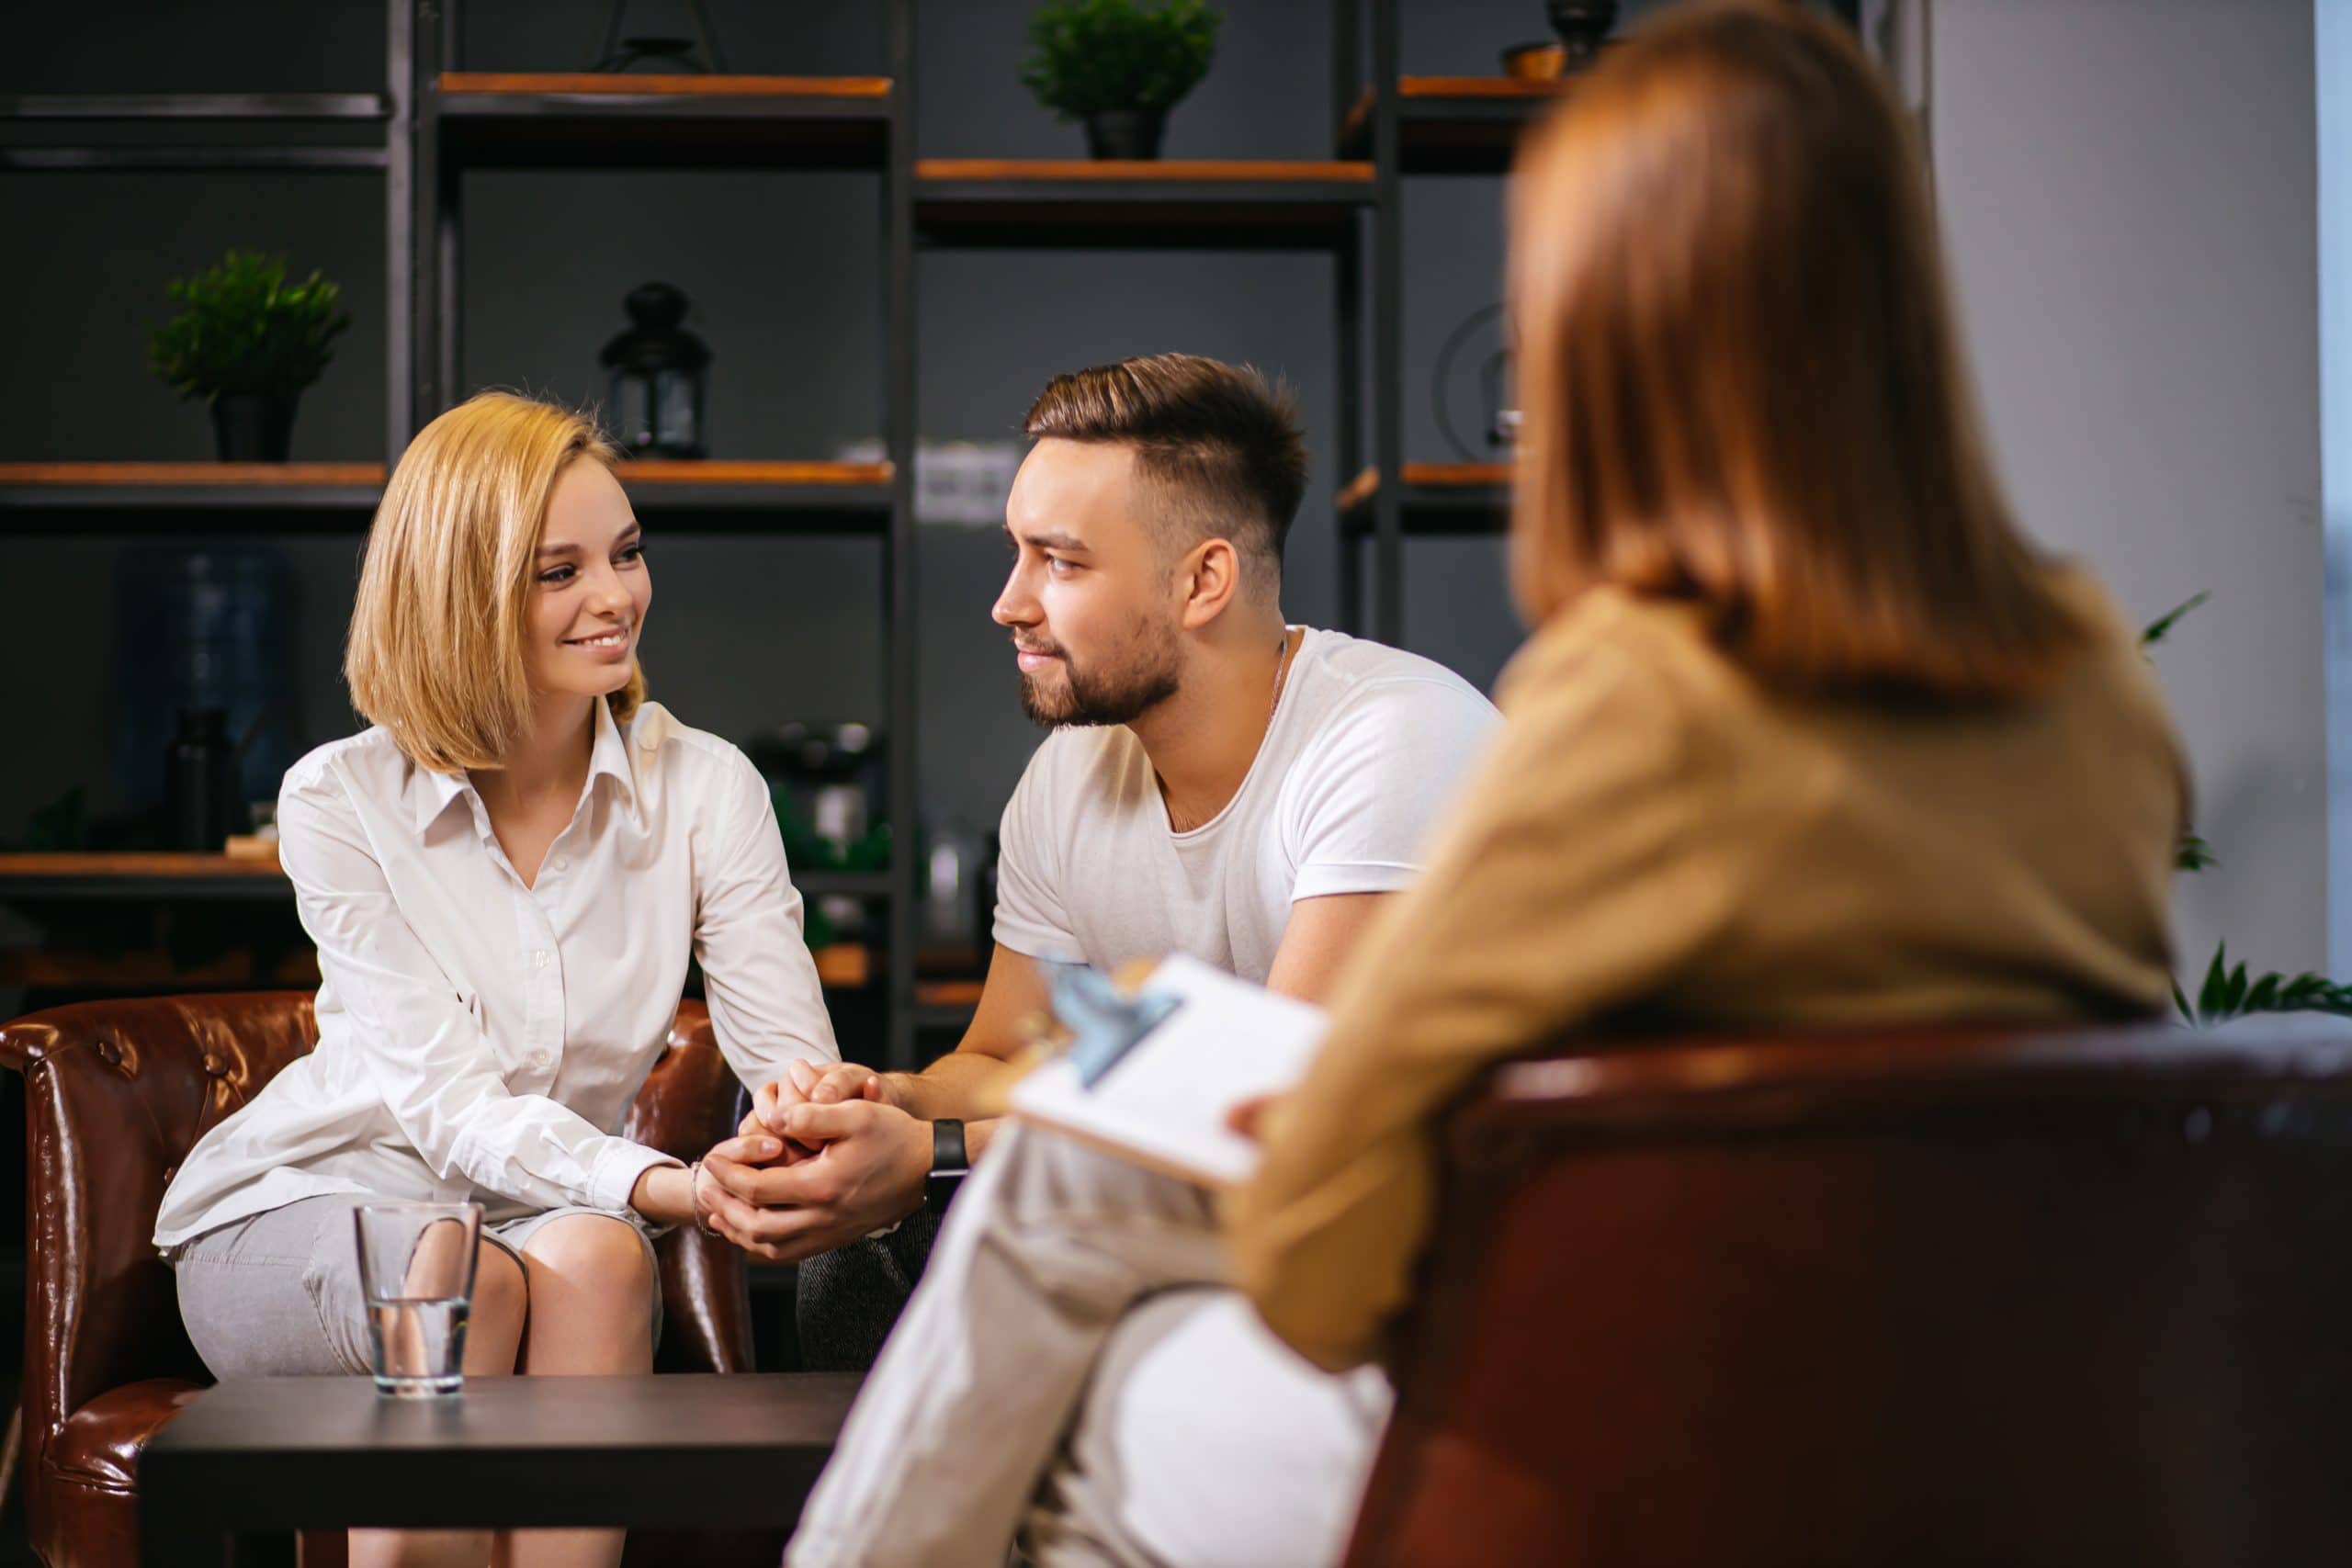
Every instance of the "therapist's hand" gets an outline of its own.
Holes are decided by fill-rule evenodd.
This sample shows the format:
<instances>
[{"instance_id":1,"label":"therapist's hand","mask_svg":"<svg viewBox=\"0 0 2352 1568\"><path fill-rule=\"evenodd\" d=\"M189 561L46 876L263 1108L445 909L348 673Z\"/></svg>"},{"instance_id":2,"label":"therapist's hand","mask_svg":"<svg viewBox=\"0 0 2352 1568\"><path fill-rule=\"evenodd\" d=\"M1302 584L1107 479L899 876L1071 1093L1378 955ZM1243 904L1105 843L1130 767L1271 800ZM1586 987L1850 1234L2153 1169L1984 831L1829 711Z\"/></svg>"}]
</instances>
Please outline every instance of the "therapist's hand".
<instances>
[{"instance_id":1,"label":"therapist's hand","mask_svg":"<svg viewBox=\"0 0 2352 1568\"><path fill-rule=\"evenodd\" d=\"M1262 1143L1265 1120L1268 1111L1282 1098L1277 1094L1266 1094L1247 1099L1233 1105L1227 1113L1226 1123L1229 1130L1253 1142Z\"/></svg>"},{"instance_id":2,"label":"therapist's hand","mask_svg":"<svg viewBox=\"0 0 2352 1568\"><path fill-rule=\"evenodd\" d=\"M786 1146L808 1152L765 1166L748 1157L752 1138L739 1138L713 1149L702 1164L718 1187L708 1194L707 1215L715 1229L757 1257L792 1262L835 1247L902 1220L920 1207L933 1154L932 1125L877 1100L860 1099L831 1104L797 1103L785 1107L780 1121Z\"/></svg>"}]
</instances>

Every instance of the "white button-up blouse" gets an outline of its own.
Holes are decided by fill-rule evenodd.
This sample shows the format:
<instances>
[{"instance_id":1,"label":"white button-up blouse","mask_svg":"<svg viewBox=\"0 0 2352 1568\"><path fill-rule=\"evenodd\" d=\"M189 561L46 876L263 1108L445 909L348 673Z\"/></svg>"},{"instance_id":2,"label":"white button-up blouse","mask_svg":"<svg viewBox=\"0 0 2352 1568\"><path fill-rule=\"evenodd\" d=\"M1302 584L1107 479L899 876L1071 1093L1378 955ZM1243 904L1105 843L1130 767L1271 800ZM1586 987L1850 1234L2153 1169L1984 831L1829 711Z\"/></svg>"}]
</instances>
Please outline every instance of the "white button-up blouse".
<instances>
[{"instance_id":1,"label":"white button-up blouse","mask_svg":"<svg viewBox=\"0 0 2352 1568\"><path fill-rule=\"evenodd\" d=\"M645 1168L674 1160L616 1134L665 1041L691 956L701 963L714 1035L735 1074L752 1087L780 1076L789 1060L839 1060L765 783L736 748L645 704L623 730L600 700L589 778L571 819L548 848L535 886L526 886L509 863L469 780L417 768L379 727L311 752L287 774L278 806L281 859L319 957L318 1045L198 1142L164 1194L153 1242L165 1249L216 1227L313 1195L364 1192L389 1200L481 1201L492 1220L575 1204L621 1213Z\"/></svg>"}]
</instances>

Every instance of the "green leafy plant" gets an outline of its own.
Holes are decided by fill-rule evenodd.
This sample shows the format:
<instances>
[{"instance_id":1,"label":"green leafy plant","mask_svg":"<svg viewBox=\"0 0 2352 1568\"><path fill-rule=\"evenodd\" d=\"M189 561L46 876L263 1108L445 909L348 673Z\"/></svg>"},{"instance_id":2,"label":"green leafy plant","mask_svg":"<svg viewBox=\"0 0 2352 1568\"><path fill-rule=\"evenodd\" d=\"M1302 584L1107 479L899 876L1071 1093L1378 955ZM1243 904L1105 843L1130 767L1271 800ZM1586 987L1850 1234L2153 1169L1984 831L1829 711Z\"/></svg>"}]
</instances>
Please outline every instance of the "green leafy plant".
<instances>
[{"instance_id":1,"label":"green leafy plant","mask_svg":"<svg viewBox=\"0 0 2352 1568\"><path fill-rule=\"evenodd\" d=\"M315 271L300 282L288 283L285 258L232 249L220 263L188 278L169 281L166 293L184 307L176 316L151 332L150 366L155 374L187 398L212 400L224 395L291 396L316 381L334 356L333 341L350 325L350 316L341 309L341 288Z\"/></svg>"},{"instance_id":2,"label":"green leafy plant","mask_svg":"<svg viewBox=\"0 0 2352 1568\"><path fill-rule=\"evenodd\" d=\"M2344 987L2309 970L2292 977L2275 971L2250 976L2244 961L2231 964L2222 941L2210 962L2194 1005L2176 983L2173 995L2179 1013L2191 1024L2211 1025L2248 1014L2267 1012L2315 1011L2352 1015L2352 987ZM2208 592L2199 592L2143 627L2139 640L2143 650L2160 642L2183 618L2209 600ZM2193 832L2185 831L2175 854L2177 870L2196 873L2220 863L2204 840Z\"/></svg>"},{"instance_id":3,"label":"green leafy plant","mask_svg":"<svg viewBox=\"0 0 2352 1568\"><path fill-rule=\"evenodd\" d=\"M1022 66L1021 78L1043 105L1066 118L1127 110L1163 112L1198 85L1211 65L1222 16L1199 0L1166 0L1149 6L1137 0L1053 0L1032 16L1031 35L1036 52Z\"/></svg>"},{"instance_id":4,"label":"green leafy plant","mask_svg":"<svg viewBox=\"0 0 2352 1568\"><path fill-rule=\"evenodd\" d=\"M2316 1011L2352 1015L2352 987L2342 986L2311 971L2290 977L2274 972L2250 977L2245 962L2229 963L2225 942L2220 944L2209 966L2194 1006L2175 987L2176 1005L2189 1021L2209 1024L2256 1012Z\"/></svg>"}]
</instances>

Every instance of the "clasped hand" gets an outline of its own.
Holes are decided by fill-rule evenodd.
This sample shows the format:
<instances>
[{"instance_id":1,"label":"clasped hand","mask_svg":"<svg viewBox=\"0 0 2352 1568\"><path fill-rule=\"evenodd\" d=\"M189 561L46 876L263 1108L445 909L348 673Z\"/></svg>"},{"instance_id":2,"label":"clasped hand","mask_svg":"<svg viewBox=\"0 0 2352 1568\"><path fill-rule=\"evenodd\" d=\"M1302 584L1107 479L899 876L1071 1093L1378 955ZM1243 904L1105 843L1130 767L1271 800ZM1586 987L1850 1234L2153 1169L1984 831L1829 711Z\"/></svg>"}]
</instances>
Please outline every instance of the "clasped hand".
<instances>
[{"instance_id":1,"label":"clasped hand","mask_svg":"<svg viewBox=\"0 0 2352 1568\"><path fill-rule=\"evenodd\" d=\"M931 1127L897 1103L888 1080L861 1066L792 1063L785 1077L761 1087L737 1136L714 1147L701 1163L705 1179L696 1193L697 1209L713 1230L758 1257L792 1262L831 1249L902 1220L921 1205L923 1181L931 1167Z\"/></svg>"}]
</instances>

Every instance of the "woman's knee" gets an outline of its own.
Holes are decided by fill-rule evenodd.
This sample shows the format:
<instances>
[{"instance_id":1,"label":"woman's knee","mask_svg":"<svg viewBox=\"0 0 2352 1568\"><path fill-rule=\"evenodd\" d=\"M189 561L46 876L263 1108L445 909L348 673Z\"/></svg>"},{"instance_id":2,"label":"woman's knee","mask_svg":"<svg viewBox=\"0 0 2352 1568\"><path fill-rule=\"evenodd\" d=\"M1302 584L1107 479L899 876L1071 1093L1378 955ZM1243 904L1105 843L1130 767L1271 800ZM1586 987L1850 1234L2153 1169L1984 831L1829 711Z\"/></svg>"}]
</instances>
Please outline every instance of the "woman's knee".
<instances>
[{"instance_id":1,"label":"woman's knee","mask_svg":"<svg viewBox=\"0 0 2352 1568\"><path fill-rule=\"evenodd\" d=\"M571 1214L553 1220L535 1231L523 1246L524 1256L535 1269L544 1269L561 1278L566 1284L635 1305L649 1304L655 1269L643 1236L625 1220L598 1214Z\"/></svg>"}]
</instances>

